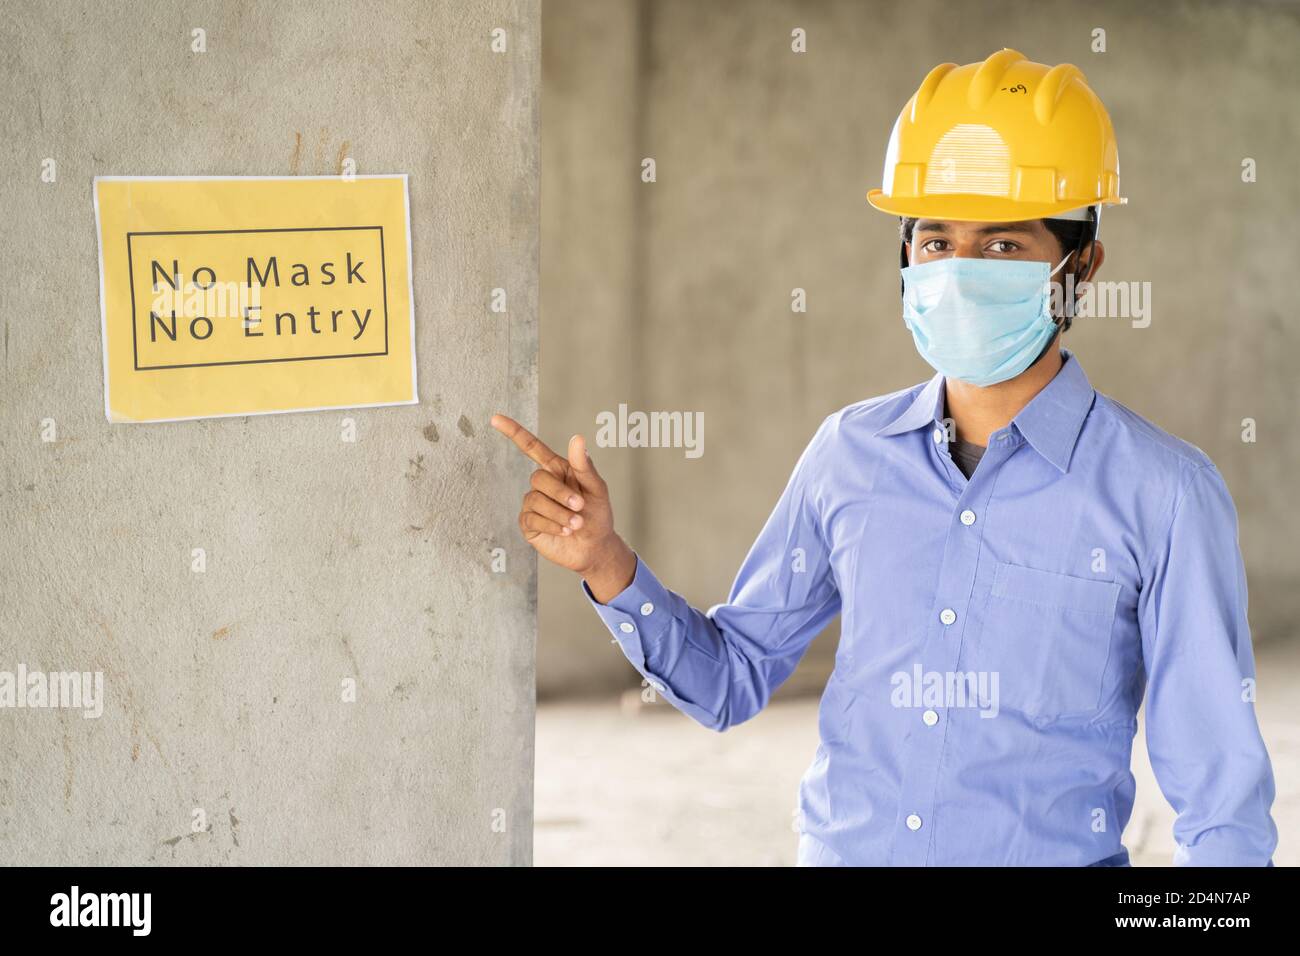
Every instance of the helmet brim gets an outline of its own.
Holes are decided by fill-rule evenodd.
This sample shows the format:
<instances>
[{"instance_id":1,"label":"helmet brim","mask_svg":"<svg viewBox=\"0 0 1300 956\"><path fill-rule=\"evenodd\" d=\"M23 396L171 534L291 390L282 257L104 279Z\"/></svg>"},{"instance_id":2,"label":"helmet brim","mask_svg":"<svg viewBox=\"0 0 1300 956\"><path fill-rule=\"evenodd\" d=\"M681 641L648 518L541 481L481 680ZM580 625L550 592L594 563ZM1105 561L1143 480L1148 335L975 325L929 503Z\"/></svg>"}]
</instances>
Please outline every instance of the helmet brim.
<instances>
[{"instance_id":1,"label":"helmet brim","mask_svg":"<svg viewBox=\"0 0 1300 956\"><path fill-rule=\"evenodd\" d=\"M1058 217L1094 205L1112 205L1126 200L1067 200L1051 203L1035 203L1016 201L1005 197L971 194L945 194L906 198L891 198L879 189L872 189L866 197L871 206L883 212L902 217L955 221L992 222L1016 222Z\"/></svg>"}]
</instances>

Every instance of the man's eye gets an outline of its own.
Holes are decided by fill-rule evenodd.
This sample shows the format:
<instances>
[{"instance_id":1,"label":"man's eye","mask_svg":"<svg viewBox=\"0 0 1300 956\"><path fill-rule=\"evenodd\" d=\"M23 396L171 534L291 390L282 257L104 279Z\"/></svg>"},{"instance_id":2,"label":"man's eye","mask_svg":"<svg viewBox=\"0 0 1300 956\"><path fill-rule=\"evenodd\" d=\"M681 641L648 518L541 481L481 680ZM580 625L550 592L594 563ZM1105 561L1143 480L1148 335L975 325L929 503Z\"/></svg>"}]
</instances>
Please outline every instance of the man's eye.
<instances>
[{"instance_id":1,"label":"man's eye","mask_svg":"<svg viewBox=\"0 0 1300 956\"><path fill-rule=\"evenodd\" d=\"M1014 252L1019 248L1017 244L1011 241L1005 240L997 240L990 244L991 250L1000 254L1009 254Z\"/></svg>"},{"instance_id":2,"label":"man's eye","mask_svg":"<svg viewBox=\"0 0 1300 956\"><path fill-rule=\"evenodd\" d=\"M922 249L927 252L931 253L935 253L943 251L943 247L946 247L946 240L936 238L927 241L923 244Z\"/></svg>"}]
</instances>

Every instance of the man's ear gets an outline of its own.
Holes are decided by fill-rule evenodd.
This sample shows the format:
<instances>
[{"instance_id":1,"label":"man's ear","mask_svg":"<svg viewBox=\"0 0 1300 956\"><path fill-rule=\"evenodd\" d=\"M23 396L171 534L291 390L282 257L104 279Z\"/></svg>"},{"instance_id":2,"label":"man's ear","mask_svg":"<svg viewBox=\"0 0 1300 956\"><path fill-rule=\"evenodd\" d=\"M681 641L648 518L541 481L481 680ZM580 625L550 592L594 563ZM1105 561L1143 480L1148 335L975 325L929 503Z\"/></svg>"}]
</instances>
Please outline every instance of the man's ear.
<instances>
[{"instance_id":1,"label":"man's ear","mask_svg":"<svg viewBox=\"0 0 1300 956\"><path fill-rule=\"evenodd\" d=\"M1087 246L1075 266L1081 267L1086 264L1087 268L1086 274L1078 275L1076 282L1091 281L1098 272L1105 259L1105 250L1103 244L1095 240Z\"/></svg>"}]
</instances>

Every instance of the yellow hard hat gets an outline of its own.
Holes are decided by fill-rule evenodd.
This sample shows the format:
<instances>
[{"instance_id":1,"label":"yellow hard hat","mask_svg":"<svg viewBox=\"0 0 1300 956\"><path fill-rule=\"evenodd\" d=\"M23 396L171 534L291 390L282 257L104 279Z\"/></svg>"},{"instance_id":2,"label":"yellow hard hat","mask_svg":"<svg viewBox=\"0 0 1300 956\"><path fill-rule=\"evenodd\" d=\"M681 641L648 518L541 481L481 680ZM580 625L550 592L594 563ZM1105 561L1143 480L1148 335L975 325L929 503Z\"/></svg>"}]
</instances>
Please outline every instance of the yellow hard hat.
<instances>
[{"instance_id":1,"label":"yellow hard hat","mask_svg":"<svg viewBox=\"0 0 1300 956\"><path fill-rule=\"evenodd\" d=\"M892 131L885 160L882 189L872 189L866 197L873 207L898 216L971 221L1003 222L1047 218L1085 218L1089 207L1125 203L1120 196L1117 144L1109 115L1079 69L1069 63L1051 67L1028 60L1016 50L1003 49L977 64L944 63L932 69L902 111Z\"/></svg>"}]
</instances>

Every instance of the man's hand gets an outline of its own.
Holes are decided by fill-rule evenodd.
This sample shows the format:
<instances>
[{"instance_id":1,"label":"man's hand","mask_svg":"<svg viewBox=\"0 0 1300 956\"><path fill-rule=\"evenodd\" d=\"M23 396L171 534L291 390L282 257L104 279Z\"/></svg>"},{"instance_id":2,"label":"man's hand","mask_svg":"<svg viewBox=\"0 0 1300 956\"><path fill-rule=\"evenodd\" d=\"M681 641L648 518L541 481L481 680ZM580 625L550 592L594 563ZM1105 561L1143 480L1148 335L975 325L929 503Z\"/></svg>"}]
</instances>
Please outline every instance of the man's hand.
<instances>
[{"instance_id":1,"label":"man's hand","mask_svg":"<svg viewBox=\"0 0 1300 956\"><path fill-rule=\"evenodd\" d=\"M491 426L513 441L524 454L540 466L530 477L531 490L524 495L518 522L524 538L543 558L582 575L597 600L605 604L628 586L635 575L636 556L614 530L608 488L589 457L583 436L574 434L569 443L567 460L513 419L499 414L492 416Z\"/></svg>"}]
</instances>

